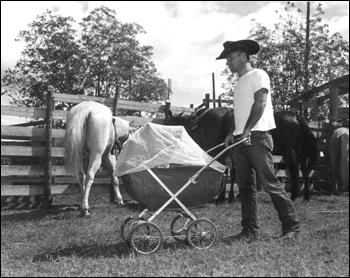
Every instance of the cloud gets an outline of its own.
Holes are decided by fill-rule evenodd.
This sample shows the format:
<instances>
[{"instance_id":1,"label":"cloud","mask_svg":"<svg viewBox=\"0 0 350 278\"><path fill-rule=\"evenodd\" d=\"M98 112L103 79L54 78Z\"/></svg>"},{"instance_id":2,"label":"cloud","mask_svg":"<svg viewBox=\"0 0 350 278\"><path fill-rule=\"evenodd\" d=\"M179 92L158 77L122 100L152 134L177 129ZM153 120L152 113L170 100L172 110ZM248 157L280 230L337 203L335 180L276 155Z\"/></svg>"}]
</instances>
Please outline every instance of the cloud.
<instances>
[{"instance_id":1,"label":"cloud","mask_svg":"<svg viewBox=\"0 0 350 278\"><path fill-rule=\"evenodd\" d=\"M258 1L241 1L237 2L229 1L199 1L195 2L169 1L71 1L67 2L59 1L38 2L34 1L26 1L24 2L1 2L1 48L2 72L7 65L11 67L20 56L23 45L13 40L20 30L26 29L27 25L47 9L52 9L64 16L72 16L78 22L92 10L103 5L115 10L117 14L117 19L125 23L136 23L142 26L147 33L138 36L141 43L153 46L153 60L162 78L172 80L174 94L171 98L172 105L181 106L187 106L192 103L198 106L205 94L212 92L212 73L215 73L216 95L221 93L221 83L225 80L220 75L225 68L225 60L216 61L215 58L221 53L224 41L244 39L248 37L252 18L265 26L272 28L278 17L275 11L280 9L281 2ZM349 24L348 11L349 2L330 2L326 1L321 3L326 13L325 18L329 24L331 33L339 30L348 41ZM297 6L306 12L306 2L296 2Z\"/></svg>"},{"instance_id":2,"label":"cloud","mask_svg":"<svg viewBox=\"0 0 350 278\"><path fill-rule=\"evenodd\" d=\"M349 2L347 1L321 1L320 3L322 7L322 10L325 12L324 17L328 19L330 19L335 15L341 16L345 16L349 14ZM311 3L311 10L313 5Z\"/></svg>"}]
</instances>

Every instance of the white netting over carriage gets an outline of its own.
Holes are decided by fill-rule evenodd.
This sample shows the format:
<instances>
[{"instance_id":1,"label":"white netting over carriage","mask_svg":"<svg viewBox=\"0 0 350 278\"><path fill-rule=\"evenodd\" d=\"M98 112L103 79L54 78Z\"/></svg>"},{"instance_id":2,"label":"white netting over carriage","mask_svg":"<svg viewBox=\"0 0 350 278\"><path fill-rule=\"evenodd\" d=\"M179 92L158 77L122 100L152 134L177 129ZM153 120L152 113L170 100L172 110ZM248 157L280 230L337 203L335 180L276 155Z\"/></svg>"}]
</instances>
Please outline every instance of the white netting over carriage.
<instances>
[{"instance_id":1,"label":"white netting over carriage","mask_svg":"<svg viewBox=\"0 0 350 278\"><path fill-rule=\"evenodd\" d=\"M125 143L121 152L117 160L116 170L118 176L153 168L158 166L172 164L194 165L201 166L207 165L213 158L203 150L195 143L182 126L167 126L149 123L147 123L133 134ZM216 161L210 165L210 167L220 172L224 172L225 168L226 167Z\"/></svg>"}]
</instances>

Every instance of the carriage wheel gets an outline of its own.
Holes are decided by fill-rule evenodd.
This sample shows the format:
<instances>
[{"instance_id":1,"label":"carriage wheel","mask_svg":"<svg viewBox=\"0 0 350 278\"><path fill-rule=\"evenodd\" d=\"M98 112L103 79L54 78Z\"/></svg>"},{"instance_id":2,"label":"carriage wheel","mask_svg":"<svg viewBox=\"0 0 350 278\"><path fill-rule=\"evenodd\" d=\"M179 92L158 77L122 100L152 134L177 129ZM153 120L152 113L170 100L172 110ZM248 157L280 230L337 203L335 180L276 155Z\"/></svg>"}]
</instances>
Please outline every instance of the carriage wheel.
<instances>
[{"instance_id":1,"label":"carriage wheel","mask_svg":"<svg viewBox=\"0 0 350 278\"><path fill-rule=\"evenodd\" d=\"M146 221L145 218L141 217L141 218L130 216L124 220L122 225L121 228L121 235L124 240L128 242L131 230L139 224L140 224L140 221Z\"/></svg>"},{"instance_id":2,"label":"carriage wheel","mask_svg":"<svg viewBox=\"0 0 350 278\"><path fill-rule=\"evenodd\" d=\"M144 254L148 255L156 252L162 248L163 240L162 234L158 226L150 222L145 222L140 224L133 228L130 234L130 238L129 240L133 250L140 254Z\"/></svg>"},{"instance_id":3,"label":"carriage wheel","mask_svg":"<svg viewBox=\"0 0 350 278\"><path fill-rule=\"evenodd\" d=\"M175 240L181 240L185 238L186 236L187 226L188 228L189 223L191 223L192 219L186 214L180 214L176 216L171 223L170 227L170 231Z\"/></svg>"},{"instance_id":4,"label":"carriage wheel","mask_svg":"<svg viewBox=\"0 0 350 278\"><path fill-rule=\"evenodd\" d=\"M198 219L189 224L186 234L186 240L189 245L197 249L207 249L211 247L215 243L218 236L218 232L216 227L215 226L210 220L205 219L201 218L203 219Z\"/></svg>"}]
</instances>

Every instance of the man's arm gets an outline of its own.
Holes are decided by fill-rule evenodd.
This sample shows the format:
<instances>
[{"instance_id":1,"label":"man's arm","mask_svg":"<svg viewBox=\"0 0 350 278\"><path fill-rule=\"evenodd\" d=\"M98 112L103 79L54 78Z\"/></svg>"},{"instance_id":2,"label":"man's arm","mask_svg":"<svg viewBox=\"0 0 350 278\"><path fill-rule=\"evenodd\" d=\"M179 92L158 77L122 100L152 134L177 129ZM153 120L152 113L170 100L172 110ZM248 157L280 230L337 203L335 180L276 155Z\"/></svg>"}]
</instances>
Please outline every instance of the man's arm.
<instances>
[{"instance_id":1,"label":"man's arm","mask_svg":"<svg viewBox=\"0 0 350 278\"><path fill-rule=\"evenodd\" d=\"M246 137L250 136L251 129L255 126L261 117L264 111L266 106L268 90L264 88L261 88L261 89L254 93L254 102L252 106L250 114L242 134L242 139L246 138Z\"/></svg>"}]
</instances>

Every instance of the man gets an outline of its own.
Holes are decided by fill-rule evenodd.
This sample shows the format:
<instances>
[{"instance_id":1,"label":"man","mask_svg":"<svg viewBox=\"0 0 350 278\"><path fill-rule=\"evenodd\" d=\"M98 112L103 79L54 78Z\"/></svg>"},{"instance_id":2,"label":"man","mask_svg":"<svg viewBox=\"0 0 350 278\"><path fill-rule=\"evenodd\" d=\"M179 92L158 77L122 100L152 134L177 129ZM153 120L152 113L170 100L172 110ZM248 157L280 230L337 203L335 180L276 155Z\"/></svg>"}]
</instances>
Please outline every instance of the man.
<instances>
[{"instance_id":1,"label":"man","mask_svg":"<svg viewBox=\"0 0 350 278\"><path fill-rule=\"evenodd\" d=\"M270 194L274 206L278 213L279 218L282 223L282 238L293 238L297 236L300 229L294 206L283 186L279 181L274 174L274 169L272 153L273 145L272 135L268 132L275 127L271 97L269 74L262 70L253 68L250 63L250 55L256 54L259 50L259 44L252 40L241 40L239 41L228 41L224 43L224 49L217 59L226 59L228 66L232 72L238 74L239 80L234 91L234 118L235 126L226 138L226 145L242 139L248 138L248 141L243 144L239 145L233 149L233 155L236 163L237 173L237 182L241 199L242 221L243 230L235 237L240 239L245 238L257 239L259 234L257 193L254 173L266 192Z\"/></svg>"}]
</instances>

